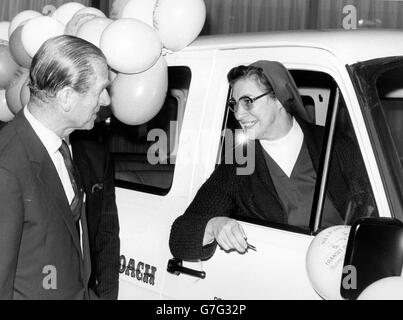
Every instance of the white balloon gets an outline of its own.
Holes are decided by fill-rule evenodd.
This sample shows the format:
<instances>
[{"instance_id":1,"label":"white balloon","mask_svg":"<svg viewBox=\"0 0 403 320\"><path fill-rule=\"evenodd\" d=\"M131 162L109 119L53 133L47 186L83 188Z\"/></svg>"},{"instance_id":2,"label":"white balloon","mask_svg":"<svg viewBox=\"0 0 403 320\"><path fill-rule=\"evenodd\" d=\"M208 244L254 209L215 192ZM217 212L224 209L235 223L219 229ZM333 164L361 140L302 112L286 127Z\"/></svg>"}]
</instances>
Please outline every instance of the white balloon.
<instances>
[{"instance_id":1,"label":"white balloon","mask_svg":"<svg viewBox=\"0 0 403 320\"><path fill-rule=\"evenodd\" d=\"M14 117L14 115L10 110L7 105L5 93L5 90L0 90L0 121L7 122L11 121Z\"/></svg>"},{"instance_id":2,"label":"white balloon","mask_svg":"<svg viewBox=\"0 0 403 320\"><path fill-rule=\"evenodd\" d=\"M54 18L61 22L62 24L66 25L68 22L77 12L86 7L81 3L73 2L69 2L62 5L56 9L52 16Z\"/></svg>"},{"instance_id":3,"label":"white balloon","mask_svg":"<svg viewBox=\"0 0 403 320\"><path fill-rule=\"evenodd\" d=\"M21 88L20 93L20 98L21 104L23 107L28 104L28 103L30 99L30 91L28 85L29 79L29 75L24 82Z\"/></svg>"},{"instance_id":4,"label":"white balloon","mask_svg":"<svg viewBox=\"0 0 403 320\"><path fill-rule=\"evenodd\" d=\"M206 7L203 0L157 0L155 6L154 14L153 18L154 26L165 48L174 51L180 50L187 46L197 38L201 31L205 22L206 16Z\"/></svg>"},{"instance_id":5,"label":"white balloon","mask_svg":"<svg viewBox=\"0 0 403 320\"><path fill-rule=\"evenodd\" d=\"M154 117L160 110L165 100L168 86L168 74L167 63L162 55L157 63L149 69L141 73L133 74L125 74L119 73L112 83L110 91L111 93L111 108L114 116L122 122L129 125L137 125L145 123Z\"/></svg>"},{"instance_id":6,"label":"white balloon","mask_svg":"<svg viewBox=\"0 0 403 320\"><path fill-rule=\"evenodd\" d=\"M0 89L6 89L9 85L13 79L16 72L18 71L19 67L14 60L14 59L11 52L10 53L10 48L8 42L3 40L0 40Z\"/></svg>"},{"instance_id":7,"label":"white balloon","mask_svg":"<svg viewBox=\"0 0 403 320\"><path fill-rule=\"evenodd\" d=\"M93 19L98 17L97 15L89 13L84 13L82 14L78 14L74 15L72 19L70 19L65 28L64 33L64 34L69 35L76 36L77 33L80 27L85 23Z\"/></svg>"},{"instance_id":8,"label":"white balloon","mask_svg":"<svg viewBox=\"0 0 403 320\"><path fill-rule=\"evenodd\" d=\"M379 280L373 283L366 288L364 290L357 299L360 300L403 300L403 278L398 276L394 276L392 277L387 277Z\"/></svg>"},{"instance_id":9,"label":"white balloon","mask_svg":"<svg viewBox=\"0 0 403 320\"><path fill-rule=\"evenodd\" d=\"M101 37L100 43L100 47L107 59L109 65L118 72L125 73L138 73L146 70L156 63L161 53L162 45L157 34L152 28L140 20L134 19L119 19L110 24L104 31Z\"/></svg>"},{"instance_id":10,"label":"white balloon","mask_svg":"<svg viewBox=\"0 0 403 320\"><path fill-rule=\"evenodd\" d=\"M32 57L29 56L24 47L22 41L22 31L23 27L28 20L22 23L21 23L19 27L11 34L10 39L9 45L10 51L16 63L25 68L29 69L31 65L32 61Z\"/></svg>"},{"instance_id":11,"label":"white balloon","mask_svg":"<svg viewBox=\"0 0 403 320\"><path fill-rule=\"evenodd\" d=\"M140 0L130 0L123 8L121 12L121 18L134 18L142 21L152 27L153 27L153 14L156 2L156 0L146 0L148 1Z\"/></svg>"},{"instance_id":12,"label":"white balloon","mask_svg":"<svg viewBox=\"0 0 403 320\"><path fill-rule=\"evenodd\" d=\"M321 297L325 299L338 300L342 299L340 292L341 281L343 272L343 268L345 253L351 226L340 225L327 228L319 233L312 241L307 252L306 259L306 268L308 276L313 287Z\"/></svg>"},{"instance_id":13,"label":"white balloon","mask_svg":"<svg viewBox=\"0 0 403 320\"><path fill-rule=\"evenodd\" d=\"M48 4L49 5L45 5L42 9L42 14L46 16L52 17L55 11L56 11L56 7L54 5Z\"/></svg>"},{"instance_id":14,"label":"white balloon","mask_svg":"<svg viewBox=\"0 0 403 320\"><path fill-rule=\"evenodd\" d=\"M112 19L120 19L121 17L121 13L124 7L129 1L130 0L114 0L112 4L109 16Z\"/></svg>"},{"instance_id":15,"label":"white balloon","mask_svg":"<svg viewBox=\"0 0 403 320\"><path fill-rule=\"evenodd\" d=\"M29 70L22 68L21 67L15 75L14 78L6 90L6 98L7 104L11 112L15 114L19 112L23 107L21 100L21 91L24 85L24 84L29 76Z\"/></svg>"},{"instance_id":16,"label":"white balloon","mask_svg":"<svg viewBox=\"0 0 403 320\"><path fill-rule=\"evenodd\" d=\"M0 24L0 40L3 40L8 41L9 39L8 31L10 26L10 22L6 21L1 21Z\"/></svg>"},{"instance_id":17,"label":"white balloon","mask_svg":"<svg viewBox=\"0 0 403 320\"><path fill-rule=\"evenodd\" d=\"M44 42L49 39L56 36L63 35L65 26L60 22L52 17L44 16L34 18L28 21L23 27L21 37L23 45L28 54L33 57Z\"/></svg>"},{"instance_id":18,"label":"white balloon","mask_svg":"<svg viewBox=\"0 0 403 320\"><path fill-rule=\"evenodd\" d=\"M8 36L10 37L13 31L18 28L19 25L23 22L30 19L42 16L42 14L36 11L32 10L24 10L19 13L11 20L8 32Z\"/></svg>"},{"instance_id":19,"label":"white balloon","mask_svg":"<svg viewBox=\"0 0 403 320\"><path fill-rule=\"evenodd\" d=\"M112 19L99 17L90 20L86 22L79 28L77 33L76 36L81 38L93 44L98 47L100 47L100 42L101 36L107 26L109 26L113 21Z\"/></svg>"},{"instance_id":20,"label":"white balloon","mask_svg":"<svg viewBox=\"0 0 403 320\"><path fill-rule=\"evenodd\" d=\"M99 17L106 17L106 15L100 10L96 8L92 7L84 7L76 12L75 15L82 14L91 14L95 15Z\"/></svg>"}]
</instances>

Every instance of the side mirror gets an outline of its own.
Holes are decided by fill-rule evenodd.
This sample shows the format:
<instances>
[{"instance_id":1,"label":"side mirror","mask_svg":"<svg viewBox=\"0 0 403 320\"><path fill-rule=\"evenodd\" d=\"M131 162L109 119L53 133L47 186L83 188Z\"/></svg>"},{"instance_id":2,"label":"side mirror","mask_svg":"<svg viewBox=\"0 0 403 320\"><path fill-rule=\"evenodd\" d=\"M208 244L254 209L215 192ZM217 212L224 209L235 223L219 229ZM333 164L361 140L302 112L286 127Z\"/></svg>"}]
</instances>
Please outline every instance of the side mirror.
<instances>
[{"instance_id":1,"label":"side mirror","mask_svg":"<svg viewBox=\"0 0 403 320\"><path fill-rule=\"evenodd\" d=\"M401 276L403 264L403 223L396 219L386 218L364 218L356 221L351 227L345 254L343 270L354 270L354 281L349 286L347 277L352 275L343 273L341 281L341 285L340 292L342 297L346 299L357 299L364 289L375 282L386 277Z\"/></svg>"}]
</instances>

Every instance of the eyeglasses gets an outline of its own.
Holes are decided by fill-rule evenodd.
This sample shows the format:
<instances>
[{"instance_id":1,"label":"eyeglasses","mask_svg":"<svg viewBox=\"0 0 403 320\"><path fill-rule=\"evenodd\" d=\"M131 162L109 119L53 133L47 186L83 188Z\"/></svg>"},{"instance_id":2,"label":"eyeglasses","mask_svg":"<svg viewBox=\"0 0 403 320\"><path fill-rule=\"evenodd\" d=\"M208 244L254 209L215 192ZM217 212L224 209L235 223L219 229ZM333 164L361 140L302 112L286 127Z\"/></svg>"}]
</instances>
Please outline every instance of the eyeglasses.
<instances>
[{"instance_id":1,"label":"eyeglasses","mask_svg":"<svg viewBox=\"0 0 403 320\"><path fill-rule=\"evenodd\" d=\"M227 104L230 110L234 113L238 111L239 105L240 105L247 111L251 110L255 101L269 94L272 91L268 91L268 92L262 94L258 96L253 98L248 96L244 96L239 99L238 102L233 98L229 99Z\"/></svg>"}]
</instances>

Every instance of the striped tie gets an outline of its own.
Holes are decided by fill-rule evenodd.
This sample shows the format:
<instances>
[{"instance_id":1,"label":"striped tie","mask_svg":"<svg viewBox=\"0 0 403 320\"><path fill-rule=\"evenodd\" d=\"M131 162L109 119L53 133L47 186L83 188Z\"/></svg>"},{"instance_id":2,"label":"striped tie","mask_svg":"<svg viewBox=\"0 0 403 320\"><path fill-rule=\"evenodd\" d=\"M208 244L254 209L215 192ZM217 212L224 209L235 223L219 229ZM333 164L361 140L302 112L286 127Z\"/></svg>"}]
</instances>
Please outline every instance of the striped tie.
<instances>
[{"instance_id":1,"label":"striped tie","mask_svg":"<svg viewBox=\"0 0 403 320\"><path fill-rule=\"evenodd\" d=\"M72 212L74 221L77 225L80 218L83 202L83 191L78 173L72 160L69 148L66 142L62 139L62 144L59 150L64 160L68 173L74 192L74 197L70 205L70 208Z\"/></svg>"}]
</instances>

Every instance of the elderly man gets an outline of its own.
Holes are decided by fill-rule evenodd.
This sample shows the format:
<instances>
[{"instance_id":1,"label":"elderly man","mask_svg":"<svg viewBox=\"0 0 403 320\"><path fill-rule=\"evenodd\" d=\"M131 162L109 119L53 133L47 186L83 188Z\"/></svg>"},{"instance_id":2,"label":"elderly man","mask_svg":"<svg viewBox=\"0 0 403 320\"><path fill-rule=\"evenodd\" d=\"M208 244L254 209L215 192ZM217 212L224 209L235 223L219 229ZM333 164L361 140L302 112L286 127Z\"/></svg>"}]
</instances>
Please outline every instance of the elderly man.
<instances>
[{"instance_id":1,"label":"elderly man","mask_svg":"<svg viewBox=\"0 0 403 320\"><path fill-rule=\"evenodd\" d=\"M89 299L88 283L90 275L89 240L86 214L84 209L85 195L81 179L73 162L66 138L76 129L92 129L100 105L109 105L110 99L106 90L108 83L108 69L105 57L98 48L81 39L69 36L61 36L45 41L33 59L30 72L30 89L31 95L29 103L0 133L0 299Z\"/></svg>"}]
</instances>

